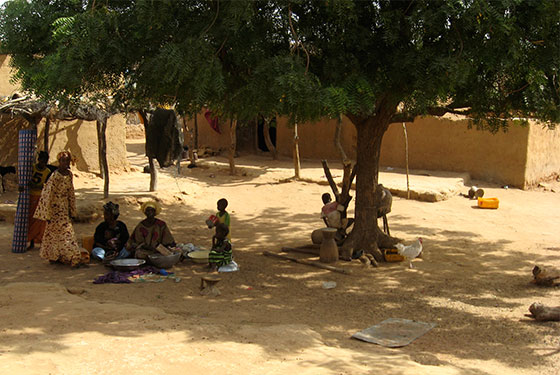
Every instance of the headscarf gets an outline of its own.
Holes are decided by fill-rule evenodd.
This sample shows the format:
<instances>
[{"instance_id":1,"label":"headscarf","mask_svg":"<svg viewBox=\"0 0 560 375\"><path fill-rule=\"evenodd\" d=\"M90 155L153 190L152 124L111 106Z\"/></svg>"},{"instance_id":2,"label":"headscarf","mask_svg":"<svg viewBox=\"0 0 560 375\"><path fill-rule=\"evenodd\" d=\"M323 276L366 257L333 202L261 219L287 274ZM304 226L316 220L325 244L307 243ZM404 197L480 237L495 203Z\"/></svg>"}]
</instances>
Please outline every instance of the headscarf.
<instances>
[{"instance_id":1,"label":"headscarf","mask_svg":"<svg viewBox=\"0 0 560 375\"><path fill-rule=\"evenodd\" d=\"M72 160L72 156L70 151L64 150L57 154L57 160L59 160L64 157L68 158L71 162Z\"/></svg>"},{"instance_id":2,"label":"headscarf","mask_svg":"<svg viewBox=\"0 0 560 375\"><path fill-rule=\"evenodd\" d=\"M109 202L103 205L103 209L109 212L113 215L114 219L117 219L120 214L119 209L119 205L109 201Z\"/></svg>"},{"instance_id":3,"label":"headscarf","mask_svg":"<svg viewBox=\"0 0 560 375\"><path fill-rule=\"evenodd\" d=\"M147 201L142 204L141 209L142 212L145 213L146 208L151 207L155 209L157 216L161 211L161 207L159 203L155 201Z\"/></svg>"}]
</instances>

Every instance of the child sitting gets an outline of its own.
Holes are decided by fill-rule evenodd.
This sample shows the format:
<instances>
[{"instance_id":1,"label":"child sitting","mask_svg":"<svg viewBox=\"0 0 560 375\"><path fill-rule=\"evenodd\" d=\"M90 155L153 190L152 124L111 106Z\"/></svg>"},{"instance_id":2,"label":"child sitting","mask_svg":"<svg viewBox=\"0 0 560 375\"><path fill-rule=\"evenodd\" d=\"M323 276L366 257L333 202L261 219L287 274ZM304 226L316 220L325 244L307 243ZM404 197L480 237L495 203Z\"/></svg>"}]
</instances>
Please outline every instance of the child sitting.
<instances>
[{"instance_id":1,"label":"child sitting","mask_svg":"<svg viewBox=\"0 0 560 375\"><path fill-rule=\"evenodd\" d=\"M332 201L331 195L325 192L322 196L322 200L324 205L321 210L321 217L328 228L337 228L337 233L334 240L341 246L347 236L346 230L353 224L354 220L346 218L346 211L345 207L336 201Z\"/></svg>"},{"instance_id":2,"label":"child sitting","mask_svg":"<svg viewBox=\"0 0 560 375\"><path fill-rule=\"evenodd\" d=\"M209 263L208 267L212 273L212 271L217 271L219 268L232 262L232 246L229 239L227 237L229 230L225 224L219 223L216 226L215 234L212 239L212 248L209 254Z\"/></svg>"}]
</instances>

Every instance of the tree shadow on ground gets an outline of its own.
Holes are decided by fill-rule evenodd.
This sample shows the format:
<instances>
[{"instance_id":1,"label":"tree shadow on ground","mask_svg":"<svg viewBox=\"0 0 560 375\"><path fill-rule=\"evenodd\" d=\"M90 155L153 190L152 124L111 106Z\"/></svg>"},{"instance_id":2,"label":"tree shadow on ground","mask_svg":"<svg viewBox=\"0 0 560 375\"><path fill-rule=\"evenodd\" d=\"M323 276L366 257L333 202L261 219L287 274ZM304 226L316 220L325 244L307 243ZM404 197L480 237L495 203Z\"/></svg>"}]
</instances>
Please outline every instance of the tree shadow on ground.
<instances>
[{"instance_id":1,"label":"tree shadow on ground","mask_svg":"<svg viewBox=\"0 0 560 375\"><path fill-rule=\"evenodd\" d=\"M39 259L36 251L23 254L11 254L5 245L0 258L13 257L9 262L15 269L0 268L0 285L18 281L48 281L48 275L56 271L65 286L83 286L87 291L68 305L68 311L81 300L97 302L102 306L108 302L148 307L156 306L167 313L162 319L178 319L172 331L182 331L190 338L184 344L233 342L258 344L270 357L283 358L294 353L328 346L353 352L351 360L334 358L304 361L305 365L346 372L352 364L363 362L381 369L390 369L393 362L376 360L376 355L393 356L397 353L409 355L417 363L432 365L452 365L437 356L454 357L469 361L494 361L519 371L528 370L544 358L536 348L555 326L552 322L535 324L520 319L519 311L527 309L522 300L547 296L550 291L531 287L524 276L533 265L522 252L503 253L509 243L505 240L484 241L475 232L444 230L405 222L397 215L391 218L393 232L424 233L426 250L423 260L415 261L415 270L408 270L403 263L384 263L378 268L366 269L356 262L337 264L352 271L352 275L344 275L262 256L262 250L276 251L283 246L294 246L309 242L301 225L321 227L316 214L295 214L286 208L256 212L254 218L237 221L234 228L239 239L234 244L235 258L242 268L240 272L222 275L220 298L201 297L198 293L199 278L205 274L201 265L181 263L173 270L182 277L181 283L118 285L90 285L94 277L107 271L102 265L94 265L87 269L71 270L67 267L50 265ZM54 352L65 348L62 338L70 333L92 331L108 336L135 337L169 328L155 321L132 327L123 318L101 314L98 319L86 322L78 329L64 322L77 318L64 310L53 313L43 310L34 310L30 303L27 317L10 326L0 342L14 352L29 353L29 341L35 342L33 351ZM388 318L403 318L436 323L437 327L409 346L391 350L349 339L349 335ZM263 325L308 328L320 335L314 338L294 336L288 345L279 345L280 336L258 334ZM185 233L199 218L199 212L186 210L184 222L176 222L175 233ZM194 242L211 238L211 233L196 230L191 233ZM487 373L482 368L459 368L461 374ZM327 280L338 283L334 290L325 290L320 286ZM140 220L142 215L129 210L130 221ZM507 318L497 318L492 312L505 310ZM92 225L79 227L76 232L91 231ZM10 304L3 297L0 304ZM54 333L51 324L58 324ZM28 332L22 340L21 331ZM39 332L51 332L47 337ZM153 293L145 294L147 287Z\"/></svg>"}]
</instances>

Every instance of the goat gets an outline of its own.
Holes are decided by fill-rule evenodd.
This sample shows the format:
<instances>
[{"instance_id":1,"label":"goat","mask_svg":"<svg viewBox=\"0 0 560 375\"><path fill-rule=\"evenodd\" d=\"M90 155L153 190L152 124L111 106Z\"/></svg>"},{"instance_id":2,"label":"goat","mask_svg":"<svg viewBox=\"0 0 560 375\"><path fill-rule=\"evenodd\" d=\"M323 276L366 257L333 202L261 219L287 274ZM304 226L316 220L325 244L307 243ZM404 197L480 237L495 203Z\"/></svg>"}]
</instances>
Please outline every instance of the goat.
<instances>
[{"instance_id":1,"label":"goat","mask_svg":"<svg viewBox=\"0 0 560 375\"><path fill-rule=\"evenodd\" d=\"M6 192L5 191L4 180L4 176L9 173L17 174L16 173L16 169L14 166L10 166L4 167L5 166L0 166L0 174L2 178L2 193Z\"/></svg>"}]
</instances>

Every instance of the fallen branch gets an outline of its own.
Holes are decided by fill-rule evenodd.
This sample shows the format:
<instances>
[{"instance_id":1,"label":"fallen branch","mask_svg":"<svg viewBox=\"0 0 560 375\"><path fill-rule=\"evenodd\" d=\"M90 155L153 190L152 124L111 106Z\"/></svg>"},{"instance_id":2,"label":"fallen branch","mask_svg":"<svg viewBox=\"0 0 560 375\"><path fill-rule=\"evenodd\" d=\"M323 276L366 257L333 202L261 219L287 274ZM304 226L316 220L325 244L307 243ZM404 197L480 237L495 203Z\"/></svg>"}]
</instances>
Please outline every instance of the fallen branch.
<instances>
[{"instance_id":1,"label":"fallen branch","mask_svg":"<svg viewBox=\"0 0 560 375\"><path fill-rule=\"evenodd\" d=\"M291 261L294 262L327 270L344 274L351 274L351 271L337 267L323 264L318 262L305 260L292 257L264 251L263 255Z\"/></svg>"}]
</instances>

